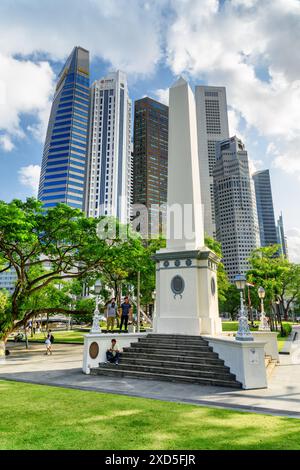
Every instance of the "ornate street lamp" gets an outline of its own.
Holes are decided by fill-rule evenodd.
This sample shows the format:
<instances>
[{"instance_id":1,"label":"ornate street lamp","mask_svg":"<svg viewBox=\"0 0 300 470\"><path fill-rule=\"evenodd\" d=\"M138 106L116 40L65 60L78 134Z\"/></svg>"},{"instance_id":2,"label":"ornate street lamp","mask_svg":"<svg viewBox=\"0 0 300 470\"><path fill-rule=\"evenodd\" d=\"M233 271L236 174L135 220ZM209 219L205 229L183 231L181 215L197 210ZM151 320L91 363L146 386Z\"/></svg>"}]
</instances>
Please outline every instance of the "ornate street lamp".
<instances>
[{"instance_id":1,"label":"ornate street lamp","mask_svg":"<svg viewBox=\"0 0 300 470\"><path fill-rule=\"evenodd\" d=\"M93 317L93 321L92 328L90 332L91 333L101 333L100 320L100 313L98 308L99 300L99 295L101 291L101 282L100 280L96 280L94 287L94 291L96 296L96 305Z\"/></svg>"},{"instance_id":2,"label":"ornate street lamp","mask_svg":"<svg viewBox=\"0 0 300 470\"><path fill-rule=\"evenodd\" d=\"M240 274L235 277L234 281L237 288L240 292L240 314L238 319L239 321L239 325L238 330L236 336L236 340L245 341L253 341L254 339L252 334L249 328L247 314L244 305L243 291L244 291L246 284L246 277Z\"/></svg>"},{"instance_id":3,"label":"ornate street lamp","mask_svg":"<svg viewBox=\"0 0 300 470\"><path fill-rule=\"evenodd\" d=\"M264 308L264 300L266 293L264 288L263 287L259 287L258 292L259 297L261 301L261 316L259 328L260 331L270 331L270 329L267 318L266 319Z\"/></svg>"}]
</instances>

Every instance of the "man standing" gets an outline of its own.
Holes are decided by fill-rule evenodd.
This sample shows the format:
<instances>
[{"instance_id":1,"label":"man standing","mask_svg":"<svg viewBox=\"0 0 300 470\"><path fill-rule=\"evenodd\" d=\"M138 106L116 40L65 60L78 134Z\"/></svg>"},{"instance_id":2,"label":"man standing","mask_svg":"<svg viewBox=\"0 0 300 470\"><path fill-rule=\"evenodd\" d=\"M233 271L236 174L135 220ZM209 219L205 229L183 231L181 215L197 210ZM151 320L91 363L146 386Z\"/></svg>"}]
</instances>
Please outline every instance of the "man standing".
<instances>
[{"instance_id":1,"label":"man standing","mask_svg":"<svg viewBox=\"0 0 300 470\"><path fill-rule=\"evenodd\" d=\"M121 305L121 314L120 333L122 330L123 323L125 326L125 331L127 331L127 329L129 314L131 314L131 305L129 302L128 296L127 295L124 299L124 301Z\"/></svg>"},{"instance_id":2,"label":"man standing","mask_svg":"<svg viewBox=\"0 0 300 470\"><path fill-rule=\"evenodd\" d=\"M106 315L107 319L107 331L108 333L110 328L113 333L114 328L114 324L117 313L117 306L113 297L109 303L108 303L107 307L107 311Z\"/></svg>"}]
</instances>

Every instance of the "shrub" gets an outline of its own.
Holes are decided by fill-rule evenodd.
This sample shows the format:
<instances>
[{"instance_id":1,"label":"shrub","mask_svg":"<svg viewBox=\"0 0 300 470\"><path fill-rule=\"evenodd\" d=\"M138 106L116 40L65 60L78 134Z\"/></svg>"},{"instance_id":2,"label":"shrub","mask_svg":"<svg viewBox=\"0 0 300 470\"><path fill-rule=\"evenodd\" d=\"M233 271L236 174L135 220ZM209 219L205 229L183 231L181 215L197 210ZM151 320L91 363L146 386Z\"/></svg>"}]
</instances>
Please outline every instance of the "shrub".
<instances>
[{"instance_id":1,"label":"shrub","mask_svg":"<svg viewBox=\"0 0 300 470\"><path fill-rule=\"evenodd\" d=\"M282 337L284 337L289 336L290 332L291 334L292 328L291 324L287 323L286 323L282 325L283 327L283 332L279 335Z\"/></svg>"}]
</instances>

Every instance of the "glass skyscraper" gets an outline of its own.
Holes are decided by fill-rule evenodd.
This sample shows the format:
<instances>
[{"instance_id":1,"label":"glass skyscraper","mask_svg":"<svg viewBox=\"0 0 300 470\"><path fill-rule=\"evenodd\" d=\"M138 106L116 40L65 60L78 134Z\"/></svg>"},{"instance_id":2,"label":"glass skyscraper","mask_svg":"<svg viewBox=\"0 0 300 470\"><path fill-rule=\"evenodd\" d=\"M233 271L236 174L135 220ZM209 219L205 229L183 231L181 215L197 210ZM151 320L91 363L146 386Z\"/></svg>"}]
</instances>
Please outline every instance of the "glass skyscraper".
<instances>
[{"instance_id":1,"label":"glass skyscraper","mask_svg":"<svg viewBox=\"0 0 300 470\"><path fill-rule=\"evenodd\" d=\"M81 47L75 47L59 75L50 116L44 149L38 196L45 208L53 207L60 203L64 203L75 208L83 209L83 205L87 152L87 140L89 117L89 98L90 94L89 65L89 52Z\"/></svg>"},{"instance_id":2,"label":"glass skyscraper","mask_svg":"<svg viewBox=\"0 0 300 470\"><path fill-rule=\"evenodd\" d=\"M277 244L277 236L274 212L273 203L271 184L270 175L269 170L257 171L259 172L254 173L253 177L255 188L256 200L261 242L261 246L265 246Z\"/></svg>"},{"instance_id":3,"label":"glass skyscraper","mask_svg":"<svg viewBox=\"0 0 300 470\"><path fill-rule=\"evenodd\" d=\"M128 223L130 219L132 147L131 140L131 101L129 97L126 74L120 71L116 71L101 79L94 82L91 88L91 109L87 174L85 200L85 212L88 217L109 216L117 217L123 223Z\"/></svg>"},{"instance_id":4,"label":"glass skyscraper","mask_svg":"<svg viewBox=\"0 0 300 470\"><path fill-rule=\"evenodd\" d=\"M142 205L146 206L148 210L148 231L153 235L158 235L162 226L167 211L162 207L167 204L168 168L168 106L158 102L148 97L135 101L134 122L134 141L133 164L133 204ZM158 206L162 209L158 212Z\"/></svg>"}]
</instances>

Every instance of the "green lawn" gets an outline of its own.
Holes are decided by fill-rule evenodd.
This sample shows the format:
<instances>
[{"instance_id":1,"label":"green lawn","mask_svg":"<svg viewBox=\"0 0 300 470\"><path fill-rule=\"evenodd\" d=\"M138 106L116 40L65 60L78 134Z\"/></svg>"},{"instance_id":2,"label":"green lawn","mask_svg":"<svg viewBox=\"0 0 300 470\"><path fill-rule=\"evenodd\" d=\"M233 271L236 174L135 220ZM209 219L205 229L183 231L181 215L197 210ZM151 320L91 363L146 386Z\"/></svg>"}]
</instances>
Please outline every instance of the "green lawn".
<instances>
[{"instance_id":1,"label":"green lawn","mask_svg":"<svg viewBox=\"0 0 300 470\"><path fill-rule=\"evenodd\" d=\"M72 343L72 342L81 344L84 340L84 335L88 333L85 331L72 330L68 331L53 331L53 335L55 339L55 344L56 342L67 343ZM44 342L46 338L44 333L38 333L40 334L36 334L31 338L29 334L28 339L30 341L40 341Z\"/></svg>"},{"instance_id":2,"label":"green lawn","mask_svg":"<svg viewBox=\"0 0 300 470\"><path fill-rule=\"evenodd\" d=\"M177 449L300 449L300 420L295 419L203 407L107 394L5 381L0 381L0 449L102 449L106 450Z\"/></svg>"}]
</instances>

